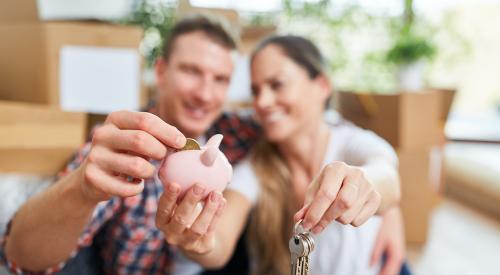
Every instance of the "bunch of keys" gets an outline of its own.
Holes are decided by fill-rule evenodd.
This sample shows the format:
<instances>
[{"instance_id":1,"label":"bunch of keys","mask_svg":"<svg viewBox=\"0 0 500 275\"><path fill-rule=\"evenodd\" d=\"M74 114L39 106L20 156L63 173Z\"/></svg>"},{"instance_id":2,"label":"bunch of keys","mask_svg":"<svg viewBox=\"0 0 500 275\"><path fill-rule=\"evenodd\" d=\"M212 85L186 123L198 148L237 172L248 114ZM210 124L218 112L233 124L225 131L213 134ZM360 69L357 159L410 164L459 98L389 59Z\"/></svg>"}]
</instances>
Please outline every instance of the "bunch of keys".
<instances>
[{"instance_id":1,"label":"bunch of keys","mask_svg":"<svg viewBox=\"0 0 500 275\"><path fill-rule=\"evenodd\" d=\"M312 234L308 231L304 230L301 225L302 220L301 220L295 224L294 229L294 234L289 242L289 247L291 255L291 275L306 275L310 274L309 265L309 254L313 251L315 246L314 241Z\"/></svg>"}]
</instances>

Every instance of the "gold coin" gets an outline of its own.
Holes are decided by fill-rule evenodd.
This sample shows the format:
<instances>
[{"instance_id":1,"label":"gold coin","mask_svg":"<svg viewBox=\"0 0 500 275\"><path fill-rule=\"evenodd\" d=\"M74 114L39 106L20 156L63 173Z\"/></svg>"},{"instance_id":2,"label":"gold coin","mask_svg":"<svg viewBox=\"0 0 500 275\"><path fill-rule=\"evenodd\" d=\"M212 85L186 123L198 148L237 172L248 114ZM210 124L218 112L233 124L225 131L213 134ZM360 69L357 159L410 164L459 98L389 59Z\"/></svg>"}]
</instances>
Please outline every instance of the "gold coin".
<instances>
[{"instance_id":1,"label":"gold coin","mask_svg":"<svg viewBox=\"0 0 500 275\"><path fill-rule=\"evenodd\" d=\"M186 143L184 147L180 149L181 151L188 150L199 150L201 149L200 146L197 142L197 141L191 138L187 138L186 141Z\"/></svg>"}]
</instances>

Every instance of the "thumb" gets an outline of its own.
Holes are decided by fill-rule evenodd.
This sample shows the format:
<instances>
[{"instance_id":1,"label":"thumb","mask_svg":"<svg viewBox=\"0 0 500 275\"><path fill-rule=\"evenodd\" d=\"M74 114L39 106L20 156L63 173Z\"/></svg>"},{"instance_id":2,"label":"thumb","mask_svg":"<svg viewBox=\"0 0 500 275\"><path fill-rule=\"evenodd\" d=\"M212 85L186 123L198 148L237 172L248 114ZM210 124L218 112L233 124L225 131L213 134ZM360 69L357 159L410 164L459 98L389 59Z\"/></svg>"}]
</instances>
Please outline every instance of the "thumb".
<instances>
[{"instance_id":1,"label":"thumb","mask_svg":"<svg viewBox=\"0 0 500 275\"><path fill-rule=\"evenodd\" d=\"M293 218L294 222L295 223L296 223L300 220L304 218L306 212L309 207L309 205L305 205L298 211L297 211Z\"/></svg>"}]
</instances>

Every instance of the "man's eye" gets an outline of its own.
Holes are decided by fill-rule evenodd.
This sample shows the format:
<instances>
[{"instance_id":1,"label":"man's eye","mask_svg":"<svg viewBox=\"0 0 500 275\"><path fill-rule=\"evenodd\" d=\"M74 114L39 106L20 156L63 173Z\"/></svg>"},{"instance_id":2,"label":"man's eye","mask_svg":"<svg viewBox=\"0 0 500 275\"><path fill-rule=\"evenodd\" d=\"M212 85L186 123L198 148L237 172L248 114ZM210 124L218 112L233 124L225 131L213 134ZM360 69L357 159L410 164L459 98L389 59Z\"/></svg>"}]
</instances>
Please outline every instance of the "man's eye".
<instances>
[{"instance_id":1,"label":"man's eye","mask_svg":"<svg viewBox=\"0 0 500 275\"><path fill-rule=\"evenodd\" d=\"M217 83L222 84L227 84L229 83L229 79L226 77L218 77L215 79Z\"/></svg>"}]
</instances>

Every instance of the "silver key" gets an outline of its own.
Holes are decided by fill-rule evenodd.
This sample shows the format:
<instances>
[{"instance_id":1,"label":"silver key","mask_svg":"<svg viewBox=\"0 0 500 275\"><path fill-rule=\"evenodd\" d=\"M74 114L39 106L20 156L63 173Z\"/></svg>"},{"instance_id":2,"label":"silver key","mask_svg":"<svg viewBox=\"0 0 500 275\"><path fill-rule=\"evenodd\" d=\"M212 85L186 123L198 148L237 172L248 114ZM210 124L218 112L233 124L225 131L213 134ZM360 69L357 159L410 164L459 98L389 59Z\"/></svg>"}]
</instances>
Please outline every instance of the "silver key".
<instances>
[{"instance_id":1,"label":"silver key","mask_svg":"<svg viewBox=\"0 0 500 275\"><path fill-rule=\"evenodd\" d=\"M293 235L289 242L289 247L291 255L291 275L306 275L310 274L309 267L309 254L313 251L314 247L314 240L311 233L307 231L304 231L300 225L301 221L299 221L294 228L294 237Z\"/></svg>"}]
</instances>

